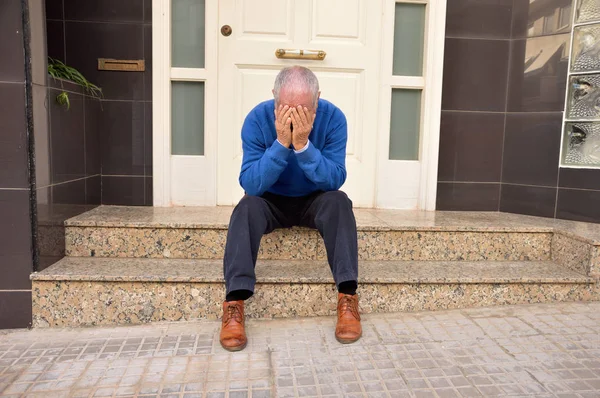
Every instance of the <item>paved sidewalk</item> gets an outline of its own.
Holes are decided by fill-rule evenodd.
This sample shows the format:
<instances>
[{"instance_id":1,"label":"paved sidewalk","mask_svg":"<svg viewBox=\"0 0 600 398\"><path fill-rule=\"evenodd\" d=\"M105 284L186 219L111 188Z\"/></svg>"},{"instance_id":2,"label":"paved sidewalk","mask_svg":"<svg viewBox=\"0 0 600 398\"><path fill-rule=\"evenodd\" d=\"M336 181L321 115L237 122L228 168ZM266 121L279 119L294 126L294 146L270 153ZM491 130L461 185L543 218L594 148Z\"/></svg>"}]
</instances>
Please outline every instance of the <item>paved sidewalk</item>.
<instances>
[{"instance_id":1,"label":"paved sidewalk","mask_svg":"<svg viewBox=\"0 0 600 398\"><path fill-rule=\"evenodd\" d=\"M218 341L219 322L208 321L108 328L20 330L0 332L0 395L36 397L147 396L176 397L298 397L321 396L359 397L472 397L481 396L600 397L600 303L578 304L536 305L422 313L374 314L363 317L364 336L357 344L346 346L337 343L333 334L335 318L316 318L248 321L249 344L245 351L231 354L221 348Z\"/></svg>"}]
</instances>

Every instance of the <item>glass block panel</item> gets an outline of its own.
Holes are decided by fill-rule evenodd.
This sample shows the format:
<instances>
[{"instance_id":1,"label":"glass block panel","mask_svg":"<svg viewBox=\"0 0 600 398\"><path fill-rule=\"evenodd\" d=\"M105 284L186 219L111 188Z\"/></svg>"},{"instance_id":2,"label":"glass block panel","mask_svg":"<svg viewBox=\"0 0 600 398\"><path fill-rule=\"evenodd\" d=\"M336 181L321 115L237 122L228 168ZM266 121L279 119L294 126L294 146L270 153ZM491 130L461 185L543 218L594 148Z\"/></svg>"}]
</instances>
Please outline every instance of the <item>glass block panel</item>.
<instances>
[{"instance_id":1,"label":"glass block panel","mask_svg":"<svg viewBox=\"0 0 600 398\"><path fill-rule=\"evenodd\" d=\"M425 21L425 4L396 3L395 8L394 43L393 62L393 75L398 76L422 76L423 64L424 41Z\"/></svg>"},{"instance_id":2,"label":"glass block panel","mask_svg":"<svg viewBox=\"0 0 600 398\"><path fill-rule=\"evenodd\" d=\"M563 148L563 165L569 165L594 166L600 166L600 122L596 123L566 123L564 135Z\"/></svg>"},{"instance_id":3,"label":"glass block panel","mask_svg":"<svg viewBox=\"0 0 600 398\"><path fill-rule=\"evenodd\" d=\"M172 67L204 68L205 64L205 0L172 0Z\"/></svg>"},{"instance_id":4,"label":"glass block panel","mask_svg":"<svg viewBox=\"0 0 600 398\"><path fill-rule=\"evenodd\" d=\"M597 0L577 0L578 5L577 6L576 22L579 23L600 20L600 2Z\"/></svg>"},{"instance_id":5,"label":"glass block panel","mask_svg":"<svg viewBox=\"0 0 600 398\"><path fill-rule=\"evenodd\" d=\"M577 76L571 76L569 83L569 90L567 110L568 119L600 119L600 75L581 75Z\"/></svg>"},{"instance_id":6,"label":"glass block panel","mask_svg":"<svg viewBox=\"0 0 600 398\"><path fill-rule=\"evenodd\" d=\"M420 131L421 111L421 90L397 89L392 90L391 114L390 137L389 160L419 160Z\"/></svg>"},{"instance_id":7,"label":"glass block panel","mask_svg":"<svg viewBox=\"0 0 600 398\"><path fill-rule=\"evenodd\" d=\"M204 155L204 116L205 88L203 82L172 82L172 113L171 118L172 122L171 153L174 155Z\"/></svg>"},{"instance_id":8,"label":"glass block panel","mask_svg":"<svg viewBox=\"0 0 600 398\"><path fill-rule=\"evenodd\" d=\"M600 70L600 24L577 27L574 30L573 45L571 67L572 72L593 71Z\"/></svg>"}]
</instances>

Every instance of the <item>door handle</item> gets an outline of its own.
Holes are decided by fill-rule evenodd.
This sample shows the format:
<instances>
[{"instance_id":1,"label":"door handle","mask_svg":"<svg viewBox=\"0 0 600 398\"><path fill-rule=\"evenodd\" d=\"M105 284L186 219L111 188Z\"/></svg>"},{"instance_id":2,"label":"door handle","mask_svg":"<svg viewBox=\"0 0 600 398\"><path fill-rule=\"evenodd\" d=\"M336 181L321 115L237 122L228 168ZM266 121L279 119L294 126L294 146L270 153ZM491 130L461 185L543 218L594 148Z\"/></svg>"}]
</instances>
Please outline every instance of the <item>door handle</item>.
<instances>
[{"instance_id":1,"label":"door handle","mask_svg":"<svg viewBox=\"0 0 600 398\"><path fill-rule=\"evenodd\" d=\"M317 60L321 61L324 60L326 56L326 52L321 50L314 50L292 49L277 49L275 52L276 57L280 59L294 59Z\"/></svg>"}]
</instances>

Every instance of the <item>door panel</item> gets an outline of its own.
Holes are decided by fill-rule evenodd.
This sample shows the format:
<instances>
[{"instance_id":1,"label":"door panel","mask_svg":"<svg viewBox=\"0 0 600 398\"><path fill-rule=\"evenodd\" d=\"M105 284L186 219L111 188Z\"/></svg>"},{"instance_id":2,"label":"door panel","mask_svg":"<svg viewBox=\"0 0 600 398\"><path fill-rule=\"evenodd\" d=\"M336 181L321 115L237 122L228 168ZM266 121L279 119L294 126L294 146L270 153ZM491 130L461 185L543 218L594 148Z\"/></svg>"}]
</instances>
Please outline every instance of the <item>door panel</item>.
<instances>
[{"instance_id":1,"label":"door panel","mask_svg":"<svg viewBox=\"0 0 600 398\"><path fill-rule=\"evenodd\" d=\"M362 8L366 2L358 0L332 0L326 1L316 0L312 0L312 40L323 38L352 39L360 39L361 33L361 29L364 25L365 14ZM343 10L343 18L340 18L340 10Z\"/></svg>"},{"instance_id":2,"label":"door panel","mask_svg":"<svg viewBox=\"0 0 600 398\"><path fill-rule=\"evenodd\" d=\"M285 40L289 39L293 22L292 8L293 0L244 0L241 5L241 14L237 16L241 23L242 38L246 39L267 40Z\"/></svg>"},{"instance_id":3,"label":"door panel","mask_svg":"<svg viewBox=\"0 0 600 398\"><path fill-rule=\"evenodd\" d=\"M360 148L356 148L356 142L361 140L363 129L358 120L360 114L363 85L362 73L358 72L321 72L317 71L316 74L319 80L321 90L324 97L327 93L327 99L340 108L346 116L348 125L347 157L356 157L360 155Z\"/></svg>"},{"instance_id":4,"label":"door panel","mask_svg":"<svg viewBox=\"0 0 600 398\"><path fill-rule=\"evenodd\" d=\"M242 158L242 154L241 129L246 115L257 105L272 95L270 88L278 72L278 69L260 69L252 68L248 65L241 65L236 69L235 84L235 91L234 98L236 98L236 105L234 134L235 155L233 159L238 170L241 166Z\"/></svg>"}]
</instances>

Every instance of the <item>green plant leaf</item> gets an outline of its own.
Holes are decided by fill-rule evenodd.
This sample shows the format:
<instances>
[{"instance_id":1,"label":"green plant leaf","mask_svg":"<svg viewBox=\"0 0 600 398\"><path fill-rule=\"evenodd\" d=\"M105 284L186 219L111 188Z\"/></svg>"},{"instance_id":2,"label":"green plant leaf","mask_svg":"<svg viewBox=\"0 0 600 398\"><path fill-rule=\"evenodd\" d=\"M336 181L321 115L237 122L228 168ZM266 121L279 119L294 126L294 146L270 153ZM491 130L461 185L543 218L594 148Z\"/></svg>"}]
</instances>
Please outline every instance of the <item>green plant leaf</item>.
<instances>
[{"instance_id":1,"label":"green plant leaf","mask_svg":"<svg viewBox=\"0 0 600 398\"><path fill-rule=\"evenodd\" d=\"M70 108L70 102L69 97L67 92L61 92L56 98L57 103L58 103L63 106L67 106L66 107L68 111Z\"/></svg>"},{"instance_id":2,"label":"green plant leaf","mask_svg":"<svg viewBox=\"0 0 600 398\"><path fill-rule=\"evenodd\" d=\"M68 66L61 61L48 57L48 72L51 77L58 79L62 79L70 81L84 88L85 91L91 96L99 99L103 98L102 89L87 80L79 71L72 67ZM63 91L59 96L66 95ZM66 96L67 100L67 105L70 106L68 103L68 96Z\"/></svg>"}]
</instances>

